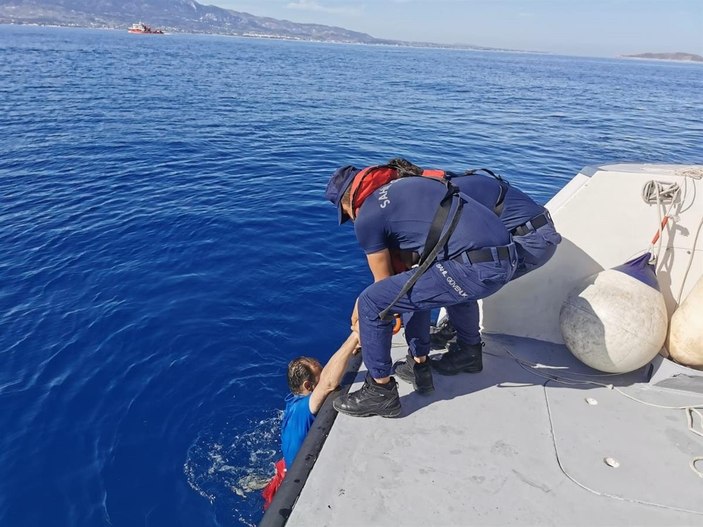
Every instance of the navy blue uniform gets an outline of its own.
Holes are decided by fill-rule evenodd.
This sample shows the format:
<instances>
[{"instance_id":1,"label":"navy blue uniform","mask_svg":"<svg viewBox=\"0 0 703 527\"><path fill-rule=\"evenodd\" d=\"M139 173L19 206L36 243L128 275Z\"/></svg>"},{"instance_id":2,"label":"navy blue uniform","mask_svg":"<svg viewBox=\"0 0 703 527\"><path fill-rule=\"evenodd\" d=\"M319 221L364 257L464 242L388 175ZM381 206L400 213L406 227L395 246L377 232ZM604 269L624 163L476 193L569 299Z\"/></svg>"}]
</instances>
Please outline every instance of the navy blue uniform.
<instances>
[{"instance_id":1,"label":"navy blue uniform","mask_svg":"<svg viewBox=\"0 0 703 527\"><path fill-rule=\"evenodd\" d=\"M411 177L395 180L375 191L364 203L360 209L355 222L355 231L358 240L366 255L386 249L396 249L422 253L429 229L440 202L446 192L446 187L438 181L428 178ZM511 241L509 235L499 219L493 215L489 214L472 199L468 199L463 209L461 219L450 239L445 257L452 257L463 251L486 247L506 245Z\"/></svg>"},{"instance_id":2,"label":"navy blue uniform","mask_svg":"<svg viewBox=\"0 0 703 527\"><path fill-rule=\"evenodd\" d=\"M508 186L504 199L500 220L513 237L518 253L518 267L513 277L515 279L545 264L553 255L562 238L555 230L554 225L545 208L532 200L529 196L512 186ZM501 187L499 181L492 177L480 175L455 176L450 181L463 192L492 211L499 198ZM535 229L531 229L528 222L544 214L547 221ZM514 231L520 228L520 233Z\"/></svg>"},{"instance_id":3,"label":"navy blue uniform","mask_svg":"<svg viewBox=\"0 0 703 527\"><path fill-rule=\"evenodd\" d=\"M495 292L511 279L517 264L517 255L509 234L499 219L493 212L470 198L463 196L465 202L460 220L446 247L438 256L436 261L420 278L408 294L401 298L392 309L393 313L412 314L406 327L406 337L414 356L421 356L429 353L429 310L444 307L455 316L457 332L462 340L470 343L480 341L478 317L469 316L476 301ZM375 191L359 209L355 223L355 231L361 247L368 255L387 249L422 252L433 219L447 188L440 182L428 178L410 177L393 181ZM363 360L373 378L388 377L392 371L390 351L392 332L392 321L380 320L379 315L395 298L407 280L415 273L415 269L378 281L366 288L359 297L359 317ZM466 251L486 249L491 261L472 263ZM509 257L500 257L497 247L506 247Z\"/></svg>"}]
</instances>

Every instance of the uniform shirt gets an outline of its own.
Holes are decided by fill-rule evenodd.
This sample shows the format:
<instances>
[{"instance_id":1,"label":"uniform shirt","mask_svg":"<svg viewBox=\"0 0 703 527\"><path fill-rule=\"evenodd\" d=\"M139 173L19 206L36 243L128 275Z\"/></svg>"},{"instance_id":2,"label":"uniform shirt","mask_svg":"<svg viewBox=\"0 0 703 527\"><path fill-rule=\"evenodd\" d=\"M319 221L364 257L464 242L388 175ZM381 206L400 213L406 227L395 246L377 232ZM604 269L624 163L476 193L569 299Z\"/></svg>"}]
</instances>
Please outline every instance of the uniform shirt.
<instances>
[{"instance_id":1,"label":"uniform shirt","mask_svg":"<svg viewBox=\"0 0 703 527\"><path fill-rule=\"evenodd\" d=\"M386 249L397 249L405 251L414 251L422 254L429 230L440 203L446 192L446 187L440 182L431 178L409 177L392 181L388 184L379 188L366 199L359 210L355 222L355 232L360 245L367 255ZM437 254L440 260L455 256L463 251L487 247L506 245L510 242L509 234L497 216L491 211L470 198L463 208L460 220L448 243L448 252ZM448 217L452 218L455 202ZM446 228L449 223L449 219L445 223Z\"/></svg>"},{"instance_id":2,"label":"uniform shirt","mask_svg":"<svg viewBox=\"0 0 703 527\"><path fill-rule=\"evenodd\" d=\"M545 211L544 207L536 203L529 196L510 185L504 199L504 208L499 218L509 232ZM489 209L493 212L500 193L500 183L494 177L478 175L458 176L451 179L452 184L458 187L462 193L466 194Z\"/></svg>"},{"instance_id":3,"label":"uniform shirt","mask_svg":"<svg viewBox=\"0 0 703 527\"><path fill-rule=\"evenodd\" d=\"M282 449L285 462L286 468L290 469L303 442L314 421L315 416L310 410L309 402L311 394L307 395L298 395L290 394L286 399L286 407L283 418L282 425Z\"/></svg>"}]
</instances>

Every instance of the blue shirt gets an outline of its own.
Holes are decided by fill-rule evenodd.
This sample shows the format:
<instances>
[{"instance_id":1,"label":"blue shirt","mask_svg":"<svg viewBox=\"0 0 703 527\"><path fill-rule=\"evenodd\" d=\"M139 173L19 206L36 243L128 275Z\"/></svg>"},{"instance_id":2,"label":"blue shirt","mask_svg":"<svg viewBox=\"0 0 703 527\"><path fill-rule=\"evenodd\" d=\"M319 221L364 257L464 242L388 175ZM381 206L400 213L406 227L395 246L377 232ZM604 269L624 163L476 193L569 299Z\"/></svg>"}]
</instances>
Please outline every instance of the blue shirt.
<instances>
[{"instance_id":1,"label":"blue shirt","mask_svg":"<svg viewBox=\"0 0 703 527\"><path fill-rule=\"evenodd\" d=\"M504 199L504 208L499 218L509 232L545 211L544 207L538 204L528 196L513 186L509 186ZM467 195L493 211L500 194L500 183L494 177L475 174L467 176L456 176L451 178L451 182Z\"/></svg>"},{"instance_id":2,"label":"blue shirt","mask_svg":"<svg viewBox=\"0 0 703 527\"><path fill-rule=\"evenodd\" d=\"M283 418L282 425L282 450L287 470L290 469L303 442L314 421L315 416L310 410L309 402L311 394L307 395L298 395L290 394L286 399L286 407Z\"/></svg>"},{"instance_id":3,"label":"blue shirt","mask_svg":"<svg viewBox=\"0 0 703 527\"><path fill-rule=\"evenodd\" d=\"M409 177L395 180L379 188L366 199L359 210L355 222L355 232L360 245L367 255L386 249L397 249L405 251L414 251L422 254L429 230L440 203L446 192L446 187L440 182L430 178ZM510 243L509 235L499 218L490 210L470 198L464 205L460 221L450 239L447 254L439 254L438 259L442 260L456 255L463 251L481 248L505 245ZM449 217L452 217L456 202L452 207Z\"/></svg>"}]
</instances>

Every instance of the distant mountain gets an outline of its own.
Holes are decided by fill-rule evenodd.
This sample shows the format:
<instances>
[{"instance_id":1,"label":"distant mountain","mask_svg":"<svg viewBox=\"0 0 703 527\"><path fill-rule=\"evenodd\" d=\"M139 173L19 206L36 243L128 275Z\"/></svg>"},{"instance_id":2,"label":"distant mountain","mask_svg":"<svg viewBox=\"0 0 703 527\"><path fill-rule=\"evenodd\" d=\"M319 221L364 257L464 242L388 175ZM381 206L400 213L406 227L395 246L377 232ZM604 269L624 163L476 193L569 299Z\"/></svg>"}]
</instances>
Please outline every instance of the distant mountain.
<instances>
[{"instance_id":1,"label":"distant mountain","mask_svg":"<svg viewBox=\"0 0 703 527\"><path fill-rule=\"evenodd\" d=\"M110 28L125 28L135 22L141 21L169 32L215 33L220 34L306 40L364 43L392 43L392 41L377 39L367 34L336 27L313 24L302 24L244 13L209 5L203 5L191 0L0 0L0 23L34 24Z\"/></svg>"},{"instance_id":2,"label":"distant mountain","mask_svg":"<svg viewBox=\"0 0 703 527\"><path fill-rule=\"evenodd\" d=\"M469 49L494 49L468 45L450 46L430 43L406 42L376 38L367 34L338 27L315 24L304 24L253 15L209 5L203 5L193 0L0 0L0 23L31 24L102 28L126 28L136 22L141 21L153 27L169 32L203 33L298 40L309 40L331 42L401 45L411 45L429 47L449 47Z\"/></svg>"},{"instance_id":3,"label":"distant mountain","mask_svg":"<svg viewBox=\"0 0 703 527\"><path fill-rule=\"evenodd\" d=\"M689 53L678 52L674 53L643 53L639 54L623 55L623 57L632 58L667 60L689 61L698 62L703 62L703 56Z\"/></svg>"}]
</instances>

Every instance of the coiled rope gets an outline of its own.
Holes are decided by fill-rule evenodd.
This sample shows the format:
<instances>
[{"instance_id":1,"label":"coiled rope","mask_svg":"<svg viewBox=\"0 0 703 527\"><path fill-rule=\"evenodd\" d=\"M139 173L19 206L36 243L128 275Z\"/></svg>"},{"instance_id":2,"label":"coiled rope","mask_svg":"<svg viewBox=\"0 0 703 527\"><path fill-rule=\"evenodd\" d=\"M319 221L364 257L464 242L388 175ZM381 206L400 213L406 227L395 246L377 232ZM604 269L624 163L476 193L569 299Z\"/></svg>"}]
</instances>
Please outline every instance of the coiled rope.
<instances>
[{"instance_id":1,"label":"coiled rope","mask_svg":"<svg viewBox=\"0 0 703 527\"><path fill-rule=\"evenodd\" d=\"M650 263L658 262L662 245L662 234L663 230L671 216L671 211L676 203L680 203L679 197L681 193L681 189L678 183L664 182L651 180L644 184L642 195L644 201L649 204L656 204L659 216L658 229L650 244L649 252L654 255ZM670 204L666 212L662 217L662 205ZM657 248L656 255L653 251L655 243L657 243Z\"/></svg>"},{"instance_id":2,"label":"coiled rope","mask_svg":"<svg viewBox=\"0 0 703 527\"><path fill-rule=\"evenodd\" d=\"M680 212L688 193L688 181L691 180L695 201L696 189L696 181L703 179L703 170L687 169L679 171L677 175L684 177L685 189L683 198L681 194L681 188L677 182L666 182L651 180L644 185L642 191L642 199L649 204L657 204L659 219L657 232L651 242L648 251L654 255L650 263L658 262L661 250L663 229L670 219L675 220L676 216L671 214L673 207L678 204ZM681 304L681 298L692 264L699 237L703 226L703 216L696 228L689 260L684 273L678 293L675 297L677 304ZM662 206L668 205L666 212L662 217ZM657 250L655 255L654 248L657 243Z\"/></svg>"}]
</instances>

